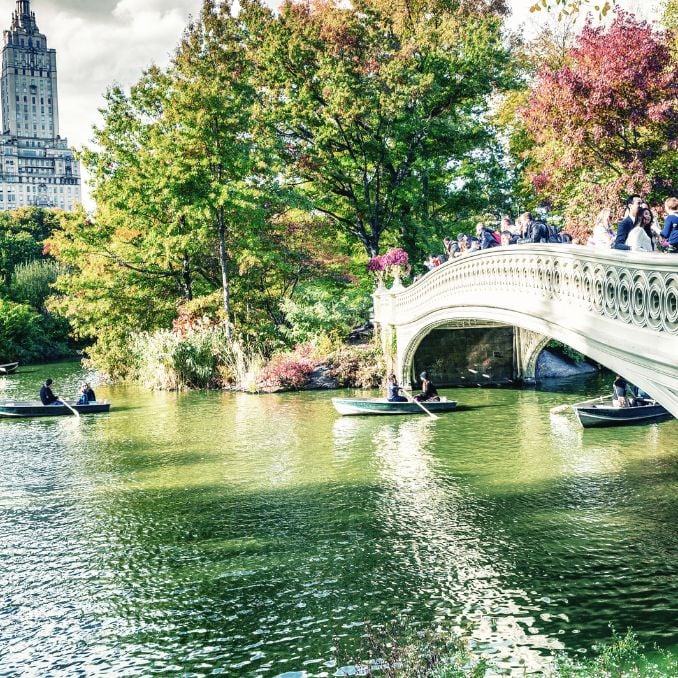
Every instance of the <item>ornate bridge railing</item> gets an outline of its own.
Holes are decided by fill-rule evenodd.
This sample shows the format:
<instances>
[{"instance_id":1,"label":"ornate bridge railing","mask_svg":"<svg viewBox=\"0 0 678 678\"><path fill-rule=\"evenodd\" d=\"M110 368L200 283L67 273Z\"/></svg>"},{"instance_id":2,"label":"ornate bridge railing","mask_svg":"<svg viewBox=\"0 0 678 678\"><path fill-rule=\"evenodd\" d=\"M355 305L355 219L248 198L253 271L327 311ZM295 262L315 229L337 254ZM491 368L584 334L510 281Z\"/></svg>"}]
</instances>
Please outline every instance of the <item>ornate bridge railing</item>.
<instances>
[{"instance_id":1,"label":"ornate bridge railing","mask_svg":"<svg viewBox=\"0 0 678 678\"><path fill-rule=\"evenodd\" d=\"M475 320L506 324L544 338L544 342L529 340L533 350L552 338L562 341L641 386L678 416L678 256L597 250L580 246L548 245L522 245L488 250L449 262L431 272L410 287L376 291L375 296L375 320L383 327L394 330L397 347L395 366L401 377L408 375L417 346L429 331L454 321Z\"/></svg>"}]
</instances>

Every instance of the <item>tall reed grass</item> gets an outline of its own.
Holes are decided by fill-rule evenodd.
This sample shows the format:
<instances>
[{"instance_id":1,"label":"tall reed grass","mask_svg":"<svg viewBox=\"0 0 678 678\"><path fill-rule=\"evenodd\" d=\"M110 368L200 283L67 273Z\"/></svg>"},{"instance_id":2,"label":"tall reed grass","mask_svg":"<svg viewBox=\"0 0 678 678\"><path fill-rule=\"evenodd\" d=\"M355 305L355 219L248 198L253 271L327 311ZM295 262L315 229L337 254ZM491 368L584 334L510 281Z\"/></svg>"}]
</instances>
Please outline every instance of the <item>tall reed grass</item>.
<instances>
[{"instance_id":1,"label":"tall reed grass","mask_svg":"<svg viewBox=\"0 0 678 678\"><path fill-rule=\"evenodd\" d=\"M131 339L129 364L135 367L126 378L141 383L152 390L173 390L219 388L228 387L244 390L254 391L264 362L262 356L256 352L248 353L238 341L229 340L223 326L214 326L183 335L167 330L135 335Z\"/></svg>"},{"instance_id":2,"label":"tall reed grass","mask_svg":"<svg viewBox=\"0 0 678 678\"><path fill-rule=\"evenodd\" d=\"M31 261L17 265L12 274L10 290L12 297L20 303L26 303L39 310L43 309L46 299L52 292L51 286L57 279L59 272L59 266L55 261L45 259Z\"/></svg>"}]
</instances>

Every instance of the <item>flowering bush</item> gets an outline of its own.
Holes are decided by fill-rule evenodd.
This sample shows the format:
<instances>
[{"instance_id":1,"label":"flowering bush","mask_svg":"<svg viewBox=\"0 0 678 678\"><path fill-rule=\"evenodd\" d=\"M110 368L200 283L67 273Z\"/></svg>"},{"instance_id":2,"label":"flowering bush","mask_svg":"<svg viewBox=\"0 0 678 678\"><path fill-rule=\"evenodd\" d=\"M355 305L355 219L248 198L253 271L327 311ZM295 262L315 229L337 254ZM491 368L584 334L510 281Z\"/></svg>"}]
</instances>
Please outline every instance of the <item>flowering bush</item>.
<instances>
[{"instance_id":1,"label":"flowering bush","mask_svg":"<svg viewBox=\"0 0 678 678\"><path fill-rule=\"evenodd\" d=\"M260 386L265 390L273 390L283 388L300 389L305 386L316 367L315 361L308 357L303 357L292 354L275 355L263 369L259 379Z\"/></svg>"},{"instance_id":2,"label":"flowering bush","mask_svg":"<svg viewBox=\"0 0 678 678\"><path fill-rule=\"evenodd\" d=\"M380 286L383 284L384 274L390 274L394 279L399 277L403 270L408 273L410 269L408 253L400 248L392 248L383 255L378 255L370 259L367 266L368 271L375 273Z\"/></svg>"},{"instance_id":3,"label":"flowering bush","mask_svg":"<svg viewBox=\"0 0 678 678\"><path fill-rule=\"evenodd\" d=\"M385 268L384 263L384 256L378 255L373 257L368 261L367 268L368 272L383 272Z\"/></svg>"}]
</instances>

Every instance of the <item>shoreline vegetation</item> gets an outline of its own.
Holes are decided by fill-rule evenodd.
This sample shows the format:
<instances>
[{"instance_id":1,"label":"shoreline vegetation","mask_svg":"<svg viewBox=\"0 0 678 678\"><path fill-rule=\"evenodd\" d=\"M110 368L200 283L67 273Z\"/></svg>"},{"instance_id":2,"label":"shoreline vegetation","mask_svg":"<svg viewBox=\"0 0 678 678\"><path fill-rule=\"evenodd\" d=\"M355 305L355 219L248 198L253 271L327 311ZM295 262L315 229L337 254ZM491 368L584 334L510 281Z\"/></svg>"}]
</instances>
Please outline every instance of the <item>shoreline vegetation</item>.
<instances>
[{"instance_id":1,"label":"shoreline vegetation","mask_svg":"<svg viewBox=\"0 0 678 678\"><path fill-rule=\"evenodd\" d=\"M481 678L508 674L506 670L474 649L472 642L440 631L428 631L408 635L396 626L374 626L368 625L362 637L363 641L358 658L338 656L335 676L383 676L395 678ZM610 640L593 647L589 657L572 658L565 653L558 653L539 674L548 678L662 678L678 675L678 657L669 651L644 646L631 629L622 635L613 628ZM537 675L536 669L524 666L524 675ZM515 675L515 666L510 675Z\"/></svg>"},{"instance_id":2,"label":"shoreline vegetation","mask_svg":"<svg viewBox=\"0 0 678 678\"><path fill-rule=\"evenodd\" d=\"M133 382L152 390L176 391L198 389L243 391L255 394L305 390L334 390L348 388L383 389L386 378L386 365L381 346L373 341L351 345L326 342L300 344L291 349L275 353L269 360L259 353L250 353L236 341L228 339L222 326L205 324L200 330L181 334L169 331L160 331L150 334L133 335L115 372L106 374L113 381ZM564 378L597 371L601 367L592 365L580 354L555 343L551 348L544 351L540 378ZM95 360L85 359L85 365L95 370L101 368Z\"/></svg>"},{"instance_id":3,"label":"shoreline vegetation","mask_svg":"<svg viewBox=\"0 0 678 678\"><path fill-rule=\"evenodd\" d=\"M381 386L385 375L385 366L381 348L371 343L357 346L334 344L328 341L314 345L310 343L298 345L291 349L278 352L268 359L258 352L250 352L237 340L229 339L223 326L206 324L200 330L183 333L160 331L133 336L124 353L126 357L123 368L107 375L115 380L132 381L153 390L216 389L236 390L253 393L330 388L376 388ZM88 359L90 366L97 369L97 360Z\"/></svg>"}]
</instances>

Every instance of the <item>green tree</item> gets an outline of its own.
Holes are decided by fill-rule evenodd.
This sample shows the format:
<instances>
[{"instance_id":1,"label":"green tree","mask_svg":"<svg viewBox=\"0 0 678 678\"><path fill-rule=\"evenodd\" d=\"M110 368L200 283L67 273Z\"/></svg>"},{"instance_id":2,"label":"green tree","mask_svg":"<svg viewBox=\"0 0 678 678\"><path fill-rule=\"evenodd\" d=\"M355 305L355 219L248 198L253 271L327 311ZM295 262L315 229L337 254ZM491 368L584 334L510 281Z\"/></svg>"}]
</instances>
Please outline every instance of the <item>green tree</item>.
<instances>
[{"instance_id":1,"label":"green tree","mask_svg":"<svg viewBox=\"0 0 678 678\"><path fill-rule=\"evenodd\" d=\"M308 208L328 216L349 238L357 240L370 257L378 253L383 236L396 238L412 251L420 240L439 236L447 220L472 201L477 185L468 182L468 166L491 161L491 135L484 116L492 93L508 85L509 52L501 34L502 20L492 3L480 3L474 12L465 3L379 4L362 1L348 5L336 2L285 3L277 14L254 12L252 35L260 38L254 49L261 102L260 118L277 141L281 170L289 185L296 185Z\"/></svg>"},{"instance_id":2,"label":"green tree","mask_svg":"<svg viewBox=\"0 0 678 678\"><path fill-rule=\"evenodd\" d=\"M151 67L127 95L119 88L112 88L107 95L103 126L94 133L98 149L85 152L85 163L93 176L98 213L84 236L70 229L70 235L87 250L109 260L118 273L169 291L174 286L183 302L212 291L216 283L222 290L222 313L229 330L233 315L231 299L231 262L236 258L240 240L261 226L265 212L254 164L253 142L248 123L255 93L249 83L243 23L234 17L228 4L205 0L199 19L189 25L167 72Z\"/></svg>"},{"instance_id":3,"label":"green tree","mask_svg":"<svg viewBox=\"0 0 678 678\"><path fill-rule=\"evenodd\" d=\"M115 374L115 365L124 355L130 333L170 328L172 323L206 315L224 321L228 334L234 324L243 337L265 341L287 322L281 302L296 292L300 283L314 276L341 285L337 271L347 260L336 252L342 248L323 220L293 212L277 187L277 170L268 162L266 147L257 141L249 122L257 94L249 80L247 24L234 16L227 5L206 1L199 18L189 25L167 72L151 67L127 93L115 86L107 93L102 125L95 131L96 148L84 152L84 161L93 179L97 213L92 220L80 212L64 217L61 230L50 240L51 251L66 266L56 286L63 295L51 304L72 319L77 337L97 341L90 353L107 372Z\"/></svg>"},{"instance_id":4,"label":"green tree","mask_svg":"<svg viewBox=\"0 0 678 678\"><path fill-rule=\"evenodd\" d=\"M55 210L47 210L25 207L10 211L0 212L0 284L10 285L12 274L17 265L42 258L44 254L44 242L59 225L59 212Z\"/></svg>"},{"instance_id":5,"label":"green tree","mask_svg":"<svg viewBox=\"0 0 678 678\"><path fill-rule=\"evenodd\" d=\"M29 261L18 265L13 270L10 292L13 299L22 303L27 303L37 310L44 310L46 300L53 292L53 285L58 277L58 265L52 258Z\"/></svg>"},{"instance_id":6,"label":"green tree","mask_svg":"<svg viewBox=\"0 0 678 678\"><path fill-rule=\"evenodd\" d=\"M13 361L32 362L61 358L71 354L66 342L68 327L61 318L45 314L41 314L27 304L22 304L0 299L0 363Z\"/></svg>"},{"instance_id":7,"label":"green tree","mask_svg":"<svg viewBox=\"0 0 678 678\"><path fill-rule=\"evenodd\" d=\"M200 274L193 269L192 262L203 249L203 243L197 239L189 221L190 202L183 191L185 180L176 169L166 147L173 128L166 120L172 78L156 68L150 68L127 95L117 86L106 93L106 106L102 111L104 123L94 134L97 150L84 150L83 159L93 179L94 195L98 208L94 221L78 219L84 230L67 229L73 245L80 243L80 252L111 260L110 270L119 273L123 270L138 279L148 278L151 287L163 287L190 301L194 295L195 277ZM72 265L79 252L77 246L70 256ZM73 247L62 249L70 252Z\"/></svg>"},{"instance_id":8,"label":"green tree","mask_svg":"<svg viewBox=\"0 0 678 678\"><path fill-rule=\"evenodd\" d=\"M244 22L234 15L230 2L217 3L213 0L205 0L199 20L189 25L175 57L170 101L172 105L167 108L167 120L173 133L168 135L167 158L184 181L178 181L180 190L190 193L190 217L194 222L193 234L202 229L204 240L214 239L218 245L218 252L224 315L231 322L232 316L230 293L230 261L229 248L237 248L238 242L249 230L262 228L265 214L259 176L255 164L261 157L251 131L250 119L256 93L251 82L251 64L248 51L244 47L248 37Z\"/></svg>"},{"instance_id":9,"label":"green tree","mask_svg":"<svg viewBox=\"0 0 678 678\"><path fill-rule=\"evenodd\" d=\"M96 219L91 220L82 212L66 213L62 219L62 226L48 242L50 250L63 266L55 286L60 293L49 301L49 309L69 318L76 337L84 341L101 343L99 355L108 354L123 359L127 338L133 331L146 331L169 326L175 316L177 301L183 298L181 285L177 278L167 275L168 257L153 257L156 252L164 252L163 243L155 240L153 235L134 228L131 215L132 227L124 225L122 215L117 215L115 210L104 207ZM144 251L144 242L148 242L148 252Z\"/></svg>"}]
</instances>

